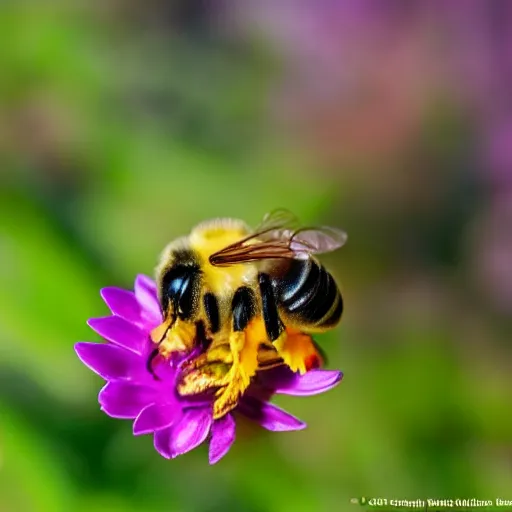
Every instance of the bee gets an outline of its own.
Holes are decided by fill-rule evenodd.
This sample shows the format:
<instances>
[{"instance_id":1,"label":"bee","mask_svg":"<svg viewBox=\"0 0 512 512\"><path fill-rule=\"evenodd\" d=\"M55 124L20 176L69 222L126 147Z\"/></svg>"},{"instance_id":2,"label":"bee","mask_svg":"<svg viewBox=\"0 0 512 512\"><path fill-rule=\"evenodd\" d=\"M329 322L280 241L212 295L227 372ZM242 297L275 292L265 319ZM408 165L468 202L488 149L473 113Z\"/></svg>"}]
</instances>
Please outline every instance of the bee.
<instances>
[{"instance_id":1,"label":"bee","mask_svg":"<svg viewBox=\"0 0 512 512\"><path fill-rule=\"evenodd\" d=\"M249 385L256 372L283 364L300 373L322 365L323 357L311 334L327 331L339 324L343 310L343 299L335 279L314 255L332 251L344 245L348 235L343 231L332 227L300 228L296 217L286 210L276 210L265 216L257 228L251 229L241 220L217 219L204 222L195 227L188 236L173 241L164 250L156 271L158 294L164 317L163 323L152 331L151 339L157 346L148 363L150 367L153 356L157 355L166 359L176 352L192 352L200 343L203 353L186 364L178 390L184 395L215 390L214 418L220 418L236 406L239 397Z\"/></svg>"}]
</instances>

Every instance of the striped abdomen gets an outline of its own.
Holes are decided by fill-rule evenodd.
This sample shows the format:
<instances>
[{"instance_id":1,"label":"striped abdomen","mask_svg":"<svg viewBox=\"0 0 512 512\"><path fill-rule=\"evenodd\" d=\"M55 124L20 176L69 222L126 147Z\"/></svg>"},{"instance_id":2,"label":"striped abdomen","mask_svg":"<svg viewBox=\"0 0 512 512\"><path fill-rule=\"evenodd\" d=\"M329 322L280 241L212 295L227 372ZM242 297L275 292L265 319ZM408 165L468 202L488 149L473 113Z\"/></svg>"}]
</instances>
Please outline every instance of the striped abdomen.
<instances>
[{"instance_id":1,"label":"striped abdomen","mask_svg":"<svg viewBox=\"0 0 512 512\"><path fill-rule=\"evenodd\" d=\"M291 261L286 271L281 276L272 278L279 309L292 322L307 329L323 331L334 327L340 320L343 310L343 301L337 285L333 277L318 261L310 257L304 260L295 259Z\"/></svg>"}]
</instances>

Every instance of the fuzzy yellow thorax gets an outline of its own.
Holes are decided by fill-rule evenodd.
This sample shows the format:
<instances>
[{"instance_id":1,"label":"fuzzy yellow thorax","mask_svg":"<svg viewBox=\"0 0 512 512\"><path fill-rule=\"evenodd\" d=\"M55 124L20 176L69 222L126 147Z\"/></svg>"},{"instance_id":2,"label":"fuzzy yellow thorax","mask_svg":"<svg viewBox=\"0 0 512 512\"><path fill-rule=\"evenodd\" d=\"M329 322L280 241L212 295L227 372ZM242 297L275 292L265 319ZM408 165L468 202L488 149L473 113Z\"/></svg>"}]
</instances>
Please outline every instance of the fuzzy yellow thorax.
<instances>
[{"instance_id":1,"label":"fuzzy yellow thorax","mask_svg":"<svg viewBox=\"0 0 512 512\"><path fill-rule=\"evenodd\" d=\"M203 279L206 286L214 294L221 296L234 292L238 287L254 281L256 274L255 266L248 264L242 264L223 267L216 267L210 264L209 257L216 252L246 237L250 229L241 221L230 219L220 219L201 224L192 231L189 239L190 245L201 261L201 268L203 272Z\"/></svg>"}]
</instances>

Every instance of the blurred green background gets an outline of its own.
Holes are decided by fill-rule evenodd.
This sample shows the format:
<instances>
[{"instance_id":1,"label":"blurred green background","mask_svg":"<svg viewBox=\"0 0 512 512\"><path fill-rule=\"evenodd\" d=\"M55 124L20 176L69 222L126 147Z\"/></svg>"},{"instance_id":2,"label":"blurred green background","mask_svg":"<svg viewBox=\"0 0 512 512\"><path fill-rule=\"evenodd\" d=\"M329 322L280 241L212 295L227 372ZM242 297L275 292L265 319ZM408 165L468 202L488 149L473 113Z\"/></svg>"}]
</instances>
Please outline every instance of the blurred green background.
<instances>
[{"instance_id":1,"label":"blurred green background","mask_svg":"<svg viewBox=\"0 0 512 512\"><path fill-rule=\"evenodd\" d=\"M511 371L512 249L512 2L502 1L295 0L229 1L112 0L2 1L0 9L0 511L312 511L351 510L351 496L512 499L512 382ZM232 451L216 466L208 467L206 447L169 462L158 456L149 437L133 438L130 423L109 418L100 412L96 396L103 382L79 362L72 348L75 341L99 339L85 324L87 318L108 314L98 289L112 285L130 288L137 273L151 274L164 244L204 219L219 216L240 217L253 225L276 206L292 209L306 224L330 224L344 228L350 236L345 248L322 259L342 283L346 307L342 326L318 339L329 355L329 366L346 372L342 385L325 395L309 398L280 397L277 402L310 424L304 432L276 434L242 428Z\"/></svg>"}]
</instances>

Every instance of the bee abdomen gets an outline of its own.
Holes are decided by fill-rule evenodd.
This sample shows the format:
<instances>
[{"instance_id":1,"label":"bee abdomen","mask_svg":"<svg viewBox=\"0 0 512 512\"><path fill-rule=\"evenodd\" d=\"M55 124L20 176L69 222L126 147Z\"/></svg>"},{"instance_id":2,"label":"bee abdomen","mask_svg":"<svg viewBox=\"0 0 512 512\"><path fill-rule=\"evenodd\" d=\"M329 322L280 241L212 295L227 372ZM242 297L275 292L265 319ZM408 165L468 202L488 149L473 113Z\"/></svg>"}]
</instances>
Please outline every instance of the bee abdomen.
<instances>
[{"instance_id":1,"label":"bee abdomen","mask_svg":"<svg viewBox=\"0 0 512 512\"><path fill-rule=\"evenodd\" d=\"M319 263L311 258L304 260L293 260L286 274L281 278L275 279L274 283L278 291L279 303L284 312L299 323L321 329L333 327L339 322L343 311L343 301L337 285L331 274Z\"/></svg>"}]
</instances>

